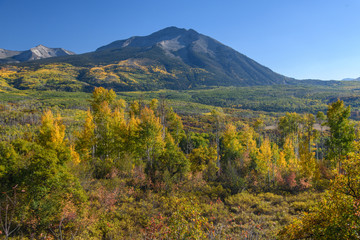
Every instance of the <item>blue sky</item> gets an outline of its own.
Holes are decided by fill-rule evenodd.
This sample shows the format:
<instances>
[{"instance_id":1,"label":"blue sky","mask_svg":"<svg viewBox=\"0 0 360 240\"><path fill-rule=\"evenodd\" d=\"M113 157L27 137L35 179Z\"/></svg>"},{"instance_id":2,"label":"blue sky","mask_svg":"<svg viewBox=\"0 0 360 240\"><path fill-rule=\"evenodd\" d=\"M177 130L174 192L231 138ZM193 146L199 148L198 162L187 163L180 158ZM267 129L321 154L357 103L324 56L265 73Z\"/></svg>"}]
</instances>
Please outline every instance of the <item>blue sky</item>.
<instances>
[{"instance_id":1,"label":"blue sky","mask_svg":"<svg viewBox=\"0 0 360 240\"><path fill-rule=\"evenodd\" d=\"M214 38L279 73L300 79L340 79L350 77L360 77L360 0L217 0L141 0L60 0L0 0L0 48L12 50L25 50L40 44L50 47L61 47L79 53L88 52L116 40L123 39L136 35L143 36L169 26L176 26L182 28L190 28Z\"/></svg>"}]
</instances>

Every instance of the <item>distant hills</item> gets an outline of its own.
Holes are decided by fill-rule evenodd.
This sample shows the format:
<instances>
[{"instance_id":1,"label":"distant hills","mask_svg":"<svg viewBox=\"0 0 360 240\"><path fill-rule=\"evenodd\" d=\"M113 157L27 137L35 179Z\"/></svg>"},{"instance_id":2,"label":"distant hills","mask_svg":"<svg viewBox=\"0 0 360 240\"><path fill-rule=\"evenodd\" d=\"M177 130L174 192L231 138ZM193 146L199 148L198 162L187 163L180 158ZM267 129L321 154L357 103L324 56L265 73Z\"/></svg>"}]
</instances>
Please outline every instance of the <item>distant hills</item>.
<instances>
[{"instance_id":1,"label":"distant hills","mask_svg":"<svg viewBox=\"0 0 360 240\"><path fill-rule=\"evenodd\" d=\"M341 80L343 81L360 81L360 77L358 78L345 78Z\"/></svg>"},{"instance_id":2,"label":"distant hills","mask_svg":"<svg viewBox=\"0 0 360 240\"><path fill-rule=\"evenodd\" d=\"M199 33L191 29L183 29L175 27L169 27L146 36L137 36L122 40L115 41L107 45L99 47L96 51L77 55L69 51L59 48L48 48L41 45L24 52L0 50L0 76L0 80L6 85L20 89L64 89L70 91L89 90L96 86L112 88L118 91L127 90L154 90L166 88L171 89L187 89L212 86L244 86L286 84L295 84L300 81L279 74L212 38Z\"/></svg>"},{"instance_id":3,"label":"distant hills","mask_svg":"<svg viewBox=\"0 0 360 240\"><path fill-rule=\"evenodd\" d=\"M76 54L72 52L61 48L49 48L42 45L39 45L35 47L25 51L15 51L3 49L0 49L0 63L15 63L29 61L36 60L53 57L66 56L70 55L74 55Z\"/></svg>"}]
</instances>

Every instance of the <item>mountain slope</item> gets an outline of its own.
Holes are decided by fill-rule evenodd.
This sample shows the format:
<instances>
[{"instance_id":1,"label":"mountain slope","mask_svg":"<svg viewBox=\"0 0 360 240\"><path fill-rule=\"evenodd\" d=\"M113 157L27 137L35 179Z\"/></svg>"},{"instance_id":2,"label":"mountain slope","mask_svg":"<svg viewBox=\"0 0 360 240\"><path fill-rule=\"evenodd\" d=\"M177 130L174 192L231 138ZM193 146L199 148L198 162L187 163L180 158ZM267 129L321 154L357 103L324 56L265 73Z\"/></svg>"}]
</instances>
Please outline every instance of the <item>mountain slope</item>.
<instances>
[{"instance_id":1,"label":"mountain slope","mask_svg":"<svg viewBox=\"0 0 360 240\"><path fill-rule=\"evenodd\" d=\"M63 56L74 55L76 54L72 52L61 48L49 48L42 45L39 45L35 47L25 51L14 51L2 49L0 49L0 63L6 63L23 62L41 59L54 57Z\"/></svg>"}]
</instances>

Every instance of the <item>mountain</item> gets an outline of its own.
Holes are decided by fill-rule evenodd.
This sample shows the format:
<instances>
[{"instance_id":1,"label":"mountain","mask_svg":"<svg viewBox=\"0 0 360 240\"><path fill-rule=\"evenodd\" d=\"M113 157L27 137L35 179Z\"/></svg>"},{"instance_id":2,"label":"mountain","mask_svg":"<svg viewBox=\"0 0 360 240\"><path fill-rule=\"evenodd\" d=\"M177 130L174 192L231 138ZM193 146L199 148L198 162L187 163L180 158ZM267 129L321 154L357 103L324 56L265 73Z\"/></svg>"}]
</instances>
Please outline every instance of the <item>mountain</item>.
<instances>
[{"instance_id":1,"label":"mountain","mask_svg":"<svg viewBox=\"0 0 360 240\"><path fill-rule=\"evenodd\" d=\"M49 48L42 45L39 45L35 47L25 51L14 51L10 50L0 49L0 63L7 63L22 62L36 60L47 58L62 56L74 55L76 54L72 52L61 48Z\"/></svg>"},{"instance_id":2,"label":"mountain","mask_svg":"<svg viewBox=\"0 0 360 240\"><path fill-rule=\"evenodd\" d=\"M220 86L245 86L283 84L291 84L298 81L279 74L212 38L199 33L191 29L183 29L175 27L169 27L146 36L137 36L122 40L115 41L107 45L100 47L93 52L71 56L67 51L61 56L49 58L44 57L55 56L49 50L42 51L43 46L39 46L35 49L18 54L12 52L4 53L4 55L8 54L6 59L19 61L40 58L44 58L34 61L28 61L12 65L11 71L18 73L9 80L17 88L25 89L29 87L44 89L50 89L54 87L54 74L60 89L64 88L62 79L66 79L77 86L69 88L78 90L80 85L89 90L96 86L112 88L118 91L132 90L181 89L189 89L197 87ZM9 78L9 70L4 70ZM15 69L15 66L27 71Z\"/></svg>"},{"instance_id":3,"label":"mountain","mask_svg":"<svg viewBox=\"0 0 360 240\"><path fill-rule=\"evenodd\" d=\"M14 56L18 55L22 52L20 51L15 51L3 49L0 48L0 59L4 59L13 57Z\"/></svg>"},{"instance_id":4,"label":"mountain","mask_svg":"<svg viewBox=\"0 0 360 240\"><path fill-rule=\"evenodd\" d=\"M174 27L169 27L144 37L132 37L128 39L113 42L108 45L98 48L95 52L107 52L109 53L127 51L130 49L137 49L137 55L134 59L150 57L148 53L155 51L162 55L163 65L166 65L167 58L178 62L190 69L195 68L201 69L206 71L206 75L205 84L224 85L253 85L284 84L291 79L276 73L242 54L210 37L200 34L192 29L188 30Z\"/></svg>"},{"instance_id":5,"label":"mountain","mask_svg":"<svg viewBox=\"0 0 360 240\"><path fill-rule=\"evenodd\" d=\"M345 78L340 81L360 81L360 77L358 78Z\"/></svg>"}]
</instances>

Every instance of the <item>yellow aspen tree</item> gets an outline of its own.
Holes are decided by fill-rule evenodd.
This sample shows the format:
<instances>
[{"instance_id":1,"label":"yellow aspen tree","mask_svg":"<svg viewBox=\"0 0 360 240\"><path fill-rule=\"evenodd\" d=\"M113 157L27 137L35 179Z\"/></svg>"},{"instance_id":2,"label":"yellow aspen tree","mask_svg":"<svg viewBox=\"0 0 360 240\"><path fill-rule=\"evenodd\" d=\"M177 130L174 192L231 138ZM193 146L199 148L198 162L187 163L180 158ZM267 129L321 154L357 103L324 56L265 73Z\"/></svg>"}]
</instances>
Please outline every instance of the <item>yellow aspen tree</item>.
<instances>
[{"instance_id":1,"label":"yellow aspen tree","mask_svg":"<svg viewBox=\"0 0 360 240\"><path fill-rule=\"evenodd\" d=\"M76 165L78 165L81 161L81 159L79 154L75 149L75 147L72 143L70 146L70 152L72 160L72 162Z\"/></svg>"},{"instance_id":2,"label":"yellow aspen tree","mask_svg":"<svg viewBox=\"0 0 360 240\"><path fill-rule=\"evenodd\" d=\"M285 158L287 165L287 171L290 172L298 172L299 168L298 160L295 152L292 138L294 136L289 136L285 138L284 147L283 145L283 150L285 157Z\"/></svg>"},{"instance_id":3,"label":"yellow aspen tree","mask_svg":"<svg viewBox=\"0 0 360 240\"><path fill-rule=\"evenodd\" d=\"M288 168L288 165L286 160L285 153L284 151L280 151L279 153L279 157L277 161L277 168L280 173L284 173L287 172Z\"/></svg>"},{"instance_id":4,"label":"yellow aspen tree","mask_svg":"<svg viewBox=\"0 0 360 240\"><path fill-rule=\"evenodd\" d=\"M133 101L130 105L130 110L129 112L131 117L139 116L140 114L140 103L137 101Z\"/></svg>"},{"instance_id":5,"label":"yellow aspen tree","mask_svg":"<svg viewBox=\"0 0 360 240\"><path fill-rule=\"evenodd\" d=\"M225 115L215 110L212 110L211 114L213 123L213 132L215 136L215 142L217 149L217 159L216 164L219 170L218 174L220 174L221 169L220 162L220 137L223 127Z\"/></svg>"},{"instance_id":6,"label":"yellow aspen tree","mask_svg":"<svg viewBox=\"0 0 360 240\"><path fill-rule=\"evenodd\" d=\"M303 125L300 143L299 152L299 157L300 173L302 177L309 179L311 179L316 170L316 165L315 152L313 151L314 135L314 131L313 126L315 122L315 118L314 115L310 114L305 114L303 117Z\"/></svg>"},{"instance_id":7,"label":"yellow aspen tree","mask_svg":"<svg viewBox=\"0 0 360 240\"><path fill-rule=\"evenodd\" d=\"M259 150L257 146L256 139L258 134L255 131L252 127L247 124L243 123L241 123L241 129L239 132L239 139L241 144L244 148L245 149L243 154L242 161L242 165L247 166L249 165L251 161L257 158L258 152Z\"/></svg>"},{"instance_id":8,"label":"yellow aspen tree","mask_svg":"<svg viewBox=\"0 0 360 240\"><path fill-rule=\"evenodd\" d=\"M92 100L90 101L92 110L94 113L95 116L101 109L101 106L103 102L107 102L108 104L112 104L116 97L116 93L111 89L112 90L108 90L102 87L96 87L93 92L92 95Z\"/></svg>"},{"instance_id":9,"label":"yellow aspen tree","mask_svg":"<svg viewBox=\"0 0 360 240\"><path fill-rule=\"evenodd\" d=\"M246 147L247 150L251 151L255 149L256 147L256 142L255 138L256 133L253 128L248 125L249 124L242 123L241 127L240 136L240 141L242 145Z\"/></svg>"},{"instance_id":10,"label":"yellow aspen tree","mask_svg":"<svg viewBox=\"0 0 360 240\"><path fill-rule=\"evenodd\" d=\"M105 101L100 104L100 108L96 114L95 117L95 125L96 123L95 134L96 142L95 155L100 158L103 159L107 158L111 156L112 152L111 144L112 144L114 139L113 132L111 128L112 116L112 112L108 102L106 101Z\"/></svg>"},{"instance_id":11,"label":"yellow aspen tree","mask_svg":"<svg viewBox=\"0 0 360 240\"><path fill-rule=\"evenodd\" d=\"M193 149L189 156L190 161L191 165L191 171L194 172L201 172L205 170L208 166L210 164L214 165L216 168L216 148L212 147L199 146L201 147Z\"/></svg>"},{"instance_id":12,"label":"yellow aspen tree","mask_svg":"<svg viewBox=\"0 0 360 240\"><path fill-rule=\"evenodd\" d=\"M350 122L349 118L351 114L351 110L350 106L346 107L343 101L339 100L333 103L328 106L327 117L327 124L330 129L330 134L329 139L327 143L328 147L328 152L327 157L330 161L334 168L337 164L338 173L342 173L341 166L342 162L346 157L349 152L353 151L354 146L353 142L355 138L355 133L354 124Z\"/></svg>"},{"instance_id":13,"label":"yellow aspen tree","mask_svg":"<svg viewBox=\"0 0 360 240\"><path fill-rule=\"evenodd\" d=\"M228 123L225 127L225 130L223 134L223 139L222 143L224 148L227 149L231 150L233 152L241 152L244 150L242 145L238 137L236 128L232 123Z\"/></svg>"},{"instance_id":14,"label":"yellow aspen tree","mask_svg":"<svg viewBox=\"0 0 360 240\"><path fill-rule=\"evenodd\" d=\"M112 90L108 90L104 88L100 87L94 89L92 96L91 105L91 109L94 117L95 129L95 156L103 160L110 157L113 152L112 146L114 141L114 133L111 128L112 118L112 114L113 110L121 105L121 101L116 101L116 93Z\"/></svg>"},{"instance_id":15,"label":"yellow aspen tree","mask_svg":"<svg viewBox=\"0 0 360 240\"><path fill-rule=\"evenodd\" d=\"M163 176L163 178L167 184L171 183L173 179L174 180L181 180L189 172L190 168L190 164L189 160L181 150L175 143L171 135L167 132L165 140L165 145L157 162L157 170L159 170Z\"/></svg>"},{"instance_id":16,"label":"yellow aspen tree","mask_svg":"<svg viewBox=\"0 0 360 240\"><path fill-rule=\"evenodd\" d=\"M134 116L131 116L127 123L126 135L125 140L125 146L128 152L129 152L135 155L139 155L140 149L139 135L140 127L140 119L137 117L133 115Z\"/></svg>"},{"instance_id":17,"label":"yellow aspen tree","mask_svg":"<svg viewBox=\"0 0 360 240\"><path fill-rule=\"evenodd\" d=\"M68 145L68 141L65 138L65 126L62 122L60 116L54 118L53 114L52 114L51 110L46 110L42 116L41 121L41 125L38 133L36 139L37 143L44 147L46 149L55 151L59 160L61 164L67 162L72 158L70 149Z\"/></svg>"},{"instance_id":18,"label":"yellow aspen tree","mask_svg":"<svg viewBox=\"0 0 360 240\"><path fill-rule=\"evenodd\" d=\"M112 116L110 124L112 129L114 133L114 148L119 150L123 150L125 141L127 125L126 127L125 112L123 108L116 108L112 114Z\"/></svg>"},{"instance_id":19,"label":"yellow aspen tree","mask_svg":"<svg viewBox=\"0 0 360 240\"><path fill-rule=\"evenodd\" d=\"M87 160L94 156L94 151L95 151L94 147L95 141L95 134L94 129L95 131L95 125L93 117L89 109L87 112L87 114L83 128L81 132L77 133L77 139L75 143L75 150L80 154L81 158L81 159L85 159Z\"/></svg>"},{"instance_id":20,"label":"yellow aspen tree","mask_svg":"<svg viewBox=\"0 0 360 240\"><path fill-rule=\"evenodd\" d=\"M56 117L55 119L51 111L52 110L46 110L43 114L41 118L41 125L38 136L38 141L41 145L55 149L60 146L63 146L65 143L65 126L62 124L60 116Z\"/></svg>"},{"instance_id":21,"label":"yellow aspen tree","mask_svg":"<svg viewBox=\"0 0 360 240\"><path fill-rule=\"evenodd\" d=\"M267 138L265 138L261 146L260 147L259 152L256 163L257 165L257 169L261 176L265 179L266 179L267 184L269 184L271 180L271 174L273 166L272 159L272 151L269 139Z\"/></svg>"},{"instance_id":22,"label":"yellow aspen tree","mask_svg":"<svg viewBox=\"0 0 360 240\"><path fill-rule=\"evenodd\" d=\"M300 172L301 176L310 179L315 174L317 167L315 155L315 152L312 152L308 150L307 143L302 143L304 144L300 144L300 150L299 148L300 157L299 162Z\"/></svg>"},{"instance_id":23,"label":"yellow aspen tree","mask_svg":"<svg viewBox=\"0 0 360 240\"><path fill-rule=\"evenodd\" d=\"M224 165L224 168L239 167L237 168L242 167L243 163L242 155L244 152L246 148L242 145L239 139L239 136L235 126L230 123L225 126L225 129L222 138L222 145L223 149L222 150L222 156L223 160L222 161Z\"/></svg>"},{"instance_id":24,"label":"yellow aspen tree","mask_svg":"<svg viewBox=\"0 0 360 240\"><path fill-rule=\"evenodd\" d=\"M125 111L127 104L125 100L123 99L117 99L119 100L115 100L113 104L114 108L115 111L116 109L122 113L123 115L125 112Z\"/></svg>"},{"instance_id":25,"label":"yellow aspen tree","mask_svg":"<svg viewBox=\"0 0 360 240\"><path fill-rule=\"evenodd\" d=\"M151 175L153 175L155 171L155 167L154 163L157 159L163 150L165 145L164 140L162 136L162 130L163 126L162 126L159 118L155 116L154 112L150 108L144 107L141 111L140 115L139 134L139 141L141 145L141 150L143 159L146 161L148 172Z\"/></svg>"},{"instance_id":26,"label":"yellow aspen tree","mask_svg":"<svg viewBox=\"0 0 360 240\"><path fill-rule=\"evenodd\" d=\"M286 138L291 137L292 143L296 157L298 157L299 151L299 138L300 120L301 120L300 116L296 113L289 113L287 112L285 116L281 117L279 120L278 127L282 136L283 142L284 144L286 140Z\"/></svg>"},{"instance_id":27,"label":"yellow aspen tree","mask_svg":"<svg viewBox=\"0 0 360 240\"><path fill-rule=\"evenodd\" d=\"M155 112L153 113L156 113L158 106L159 101L156 99L152 99L150 103L149 108Z\"/></svg>"},{"instance_id":28,"label":"yellow aspen tree","mask_svg":"<svg viewBox=\"0 0 360 240\"><path fill-rule=\"evenodd\" d=\"M166 111L166 115L165 119L166 123L165 125L170 133L174 139L176 145L177 144L178 145L181 139L184 135L183 124L180 116L177 115L174 111L172 107L171 107Z\"/></svg>"},{"instance_id":29,"label":"yellow aspen tree","mask_svg":"<svg viewBox=\"0 0 360 240\"><path fill-rule=\"evenodd\" d=\"M272 155L273 160L272 173L272 180L275 186L280 180L281 182L282 176L282 172L284 172L286 168L286 163L284 155L285 154L281 151L276 143L271 143Z\"/></svg>"}]
</instances>

